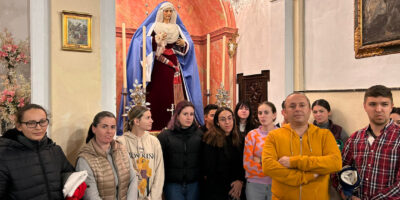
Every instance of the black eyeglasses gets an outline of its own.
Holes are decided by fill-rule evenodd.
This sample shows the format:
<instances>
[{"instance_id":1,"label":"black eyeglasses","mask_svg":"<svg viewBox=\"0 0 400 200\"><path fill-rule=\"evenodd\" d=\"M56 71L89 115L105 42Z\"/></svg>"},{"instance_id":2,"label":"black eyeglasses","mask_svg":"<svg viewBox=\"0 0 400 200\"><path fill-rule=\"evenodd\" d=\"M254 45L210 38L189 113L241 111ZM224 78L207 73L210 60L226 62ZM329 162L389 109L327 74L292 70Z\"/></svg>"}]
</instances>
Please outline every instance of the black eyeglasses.
<instances>
[{"instance_id":1,"label":"black eyeglasses","mask_svg":"<svg viewBox=\"0 0 400 200\"><path fill-rule=\"evenodd\" d=\"M45 120L41 120L37 122L38 121L31 120L33 121L21 122L21 124L25 124L28 128L36 128L38 124L39 125L42 127L46 127L49 123L49 119L43 119Z\"/></svg>"}]
</instances>

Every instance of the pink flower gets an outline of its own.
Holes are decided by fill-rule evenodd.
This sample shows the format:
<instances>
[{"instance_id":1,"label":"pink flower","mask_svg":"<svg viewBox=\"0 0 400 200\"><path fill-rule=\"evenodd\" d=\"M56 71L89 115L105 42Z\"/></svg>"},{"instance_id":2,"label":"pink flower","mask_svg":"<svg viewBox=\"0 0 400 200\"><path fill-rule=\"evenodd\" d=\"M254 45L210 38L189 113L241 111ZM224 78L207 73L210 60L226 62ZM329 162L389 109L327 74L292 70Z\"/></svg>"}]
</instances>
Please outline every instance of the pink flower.
<instances>
[{"instance_id":1,"label":"pink flower","mask_svg":"<svg viewBox=\"0 0 400 200\"><path fill-rule=\"evenodd\" d=\"M20 102L17 107L23 107L25 105L24 102Z\"/></svg>"},{"instance_id":2,"label":"pink flower","mask_svg":"<svg viewBox=\"0 0 400 200\"><path fill-rule=\"evenodd\" d=\"M8 90L6 89L4 89L2 93L3 95L7 95L8 94Z\"/></svg>"},{"instance_id":3,"label":"pink flower","mask_svg":"<svg viewBox=\"0 0 400 200\"><path fill-rule=\"evenodd\" d=\"M12 45L8 44L4 44L6 45L2 45L4 46L2 47L4 51L9 52L12 50Z\"/></svg>"},{"instance_id":4,"label":"pink flower","mask_svg":"<svg viewBox=\"0 0 400 200\"><path fill-rule=\"evenodd\" d=\"M10 103L14 100L12 99L14 98L10 97L6 99L8 100L7 101Z\"/></svg>"},{"instance_id":5,"label":"pink flower","mask_svg":"<svg viewBox=\"0 0 400 200\"><path fill-rule=\"evenodd\" d=\"M6 52L0 51L0 57L7 57L8 55Z\"/></svg>"},{"instance_id":6,"label":"pink flower","mask_svg":"<svg viewBox=\"0 0 400 200\"><path fill-rule=\"evenodd\" d=\"M8 91L7 94L8 95L12 97L16 96L15 95L15 91Z\"/></svg>"},{"instance_id":7,"label":"pink flower","mask_svg":"<svg viewBox=\"0 0 400 200\"><path fill-rule=\"evenodd\" d=\"M16 45L11 45L13 53L14 52L18 49L18 46Z\"/></svg>"},{"instance_id":8,"label":"pink flower","mask_svg":"<svg viewBox=\"0 0 400 200\"><path fill-rule=\"evenodd\" d=\"M2 103L6 100L6 96L4 95L2 95L0 99L1 104Z\"/></svg>"}]
</instances>

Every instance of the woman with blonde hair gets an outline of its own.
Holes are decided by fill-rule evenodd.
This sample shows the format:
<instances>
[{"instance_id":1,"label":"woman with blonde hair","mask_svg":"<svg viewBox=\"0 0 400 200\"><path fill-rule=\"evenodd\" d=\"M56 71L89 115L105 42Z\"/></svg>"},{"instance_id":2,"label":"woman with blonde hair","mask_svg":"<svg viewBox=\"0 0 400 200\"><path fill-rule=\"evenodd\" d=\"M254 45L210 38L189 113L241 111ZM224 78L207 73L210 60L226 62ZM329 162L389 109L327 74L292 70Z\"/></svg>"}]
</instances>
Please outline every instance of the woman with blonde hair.
<instances>
[{"instance_id":1,"label":"woman with blonde hair","mask_svg":"<svg viewBox=\"0 0 400 200\"><path fill-rule=\"evenodd\" d=\"M161 146L157 138L149 133L152 128L152 124L153 122L151 113L148 108L141 106L134 106L128 113L128 118L124 128L124 134L117 139L126 146L128 152L135 170L138 175L138 200L161 200L164 181L164 166Z\"/></svg>"}]
</instances>

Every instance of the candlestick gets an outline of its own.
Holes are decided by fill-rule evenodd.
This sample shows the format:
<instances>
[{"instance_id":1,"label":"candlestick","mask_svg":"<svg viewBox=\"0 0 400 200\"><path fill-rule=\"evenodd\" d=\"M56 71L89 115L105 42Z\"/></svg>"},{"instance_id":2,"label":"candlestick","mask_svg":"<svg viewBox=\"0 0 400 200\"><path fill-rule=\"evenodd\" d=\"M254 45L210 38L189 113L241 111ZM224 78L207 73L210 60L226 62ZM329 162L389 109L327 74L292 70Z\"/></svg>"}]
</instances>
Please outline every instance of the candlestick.
<instances>
[{"instance_id":1,"label":"candlestick","mask_svg":"<svg viewBox=\"0 0 400 200\"><path fill-rule=\"evenodd\" d=\"M126 67L126 36L125 23L122 23L122 53L123 67L122 65L123 71L123 88L127 88L127 84Z\"/></svg>"},{"instance_id":2,"label":"candlestick","mask_svg":"<svg viewBox=\"0 0 400 200\"><path fill-rule=\"evenodd\" d=\"M207 90L210 90L210 34L207 34L207 68L206 66L207 74Z\"/></svg>"},{"instance_id":3,"label":"candlestick","mask_svg":"<svg viewBox=\"0 0 400 200\"><path fill-rule=\"evenodd\" d=\"M225 55L226 45L225 47L226 41L226 36L223 36L222 45L222 83L224 86L225 80Z\"/></svg>"},{"instance_id":4,"label":"candlestick","mask_svg":"<svg viewBox=\"0 0 400 200\"><path fill-rule=\"evenodd\" d=\"M142 82L143 88L146 88L146 78L147 64L146 47L146 26L143 26L142 30L143 32L143 58L142 67L143 73Z\"/></svg>"}]
</instances>

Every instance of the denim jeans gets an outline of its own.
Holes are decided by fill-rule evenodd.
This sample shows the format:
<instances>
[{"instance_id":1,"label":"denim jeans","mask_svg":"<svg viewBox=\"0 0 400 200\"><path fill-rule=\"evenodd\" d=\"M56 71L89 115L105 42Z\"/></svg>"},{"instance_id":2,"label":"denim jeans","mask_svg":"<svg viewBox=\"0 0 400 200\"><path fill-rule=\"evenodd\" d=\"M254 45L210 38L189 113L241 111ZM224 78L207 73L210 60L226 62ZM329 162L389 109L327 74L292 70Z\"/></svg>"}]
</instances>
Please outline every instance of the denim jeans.
<instances>
[{"instance_id":1,"label":"denim jeans","mask_svg":"<svg viewBox=\"0 0 400 200\"><path fill-rule=\"evenodd\" d=\"M247 200L271 200L272 196L271 189L271 185L261 184L259 183L247 182L246 187L246 196Z\"/></svg>"},{"instance_id":2,"label":"denim jeans","mask_svg":"<svg viewBox=\"0 0 400 200\"><path fill-rule=\"evenodd\" d=\"M198 182L194 182L194 183L185 184L171 183L167 183L164 187L164 191L165 199L168 200L198 200L199 198L199 187Z\"/></svg>"}]
</instances>

